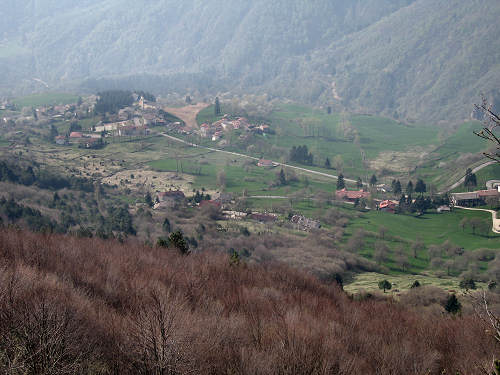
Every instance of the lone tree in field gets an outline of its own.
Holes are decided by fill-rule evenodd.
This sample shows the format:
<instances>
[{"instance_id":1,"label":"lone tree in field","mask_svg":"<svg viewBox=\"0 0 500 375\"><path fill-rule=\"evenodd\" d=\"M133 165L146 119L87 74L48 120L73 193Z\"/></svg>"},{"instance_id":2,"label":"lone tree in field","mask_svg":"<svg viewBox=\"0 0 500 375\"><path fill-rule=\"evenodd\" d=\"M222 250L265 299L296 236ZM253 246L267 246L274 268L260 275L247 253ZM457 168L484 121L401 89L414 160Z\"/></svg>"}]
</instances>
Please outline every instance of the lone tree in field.
<instances>
[{"instance_id":1,"label":"lone tree in field","mask_svg":"<svg viewBox=\"0 0 500 375\"><path fill-rule=\"evenodd\" d=\"M412 289L417 288L421 286L420 282L417 280L416 279L410 287Z\"/></svg>"},{"instance_id":2,"label":"lone tree in field","mask_svg":"<svg viewBox=\"0 0 500 375\"><path fill-rule=\"evenodd\" d=\"M390 290L392 288L392 284L387 280L383 280L378 283L378 285L379 289L383 289L384 293L386 293L386 290Z\"/></svg>"},{"instance_id":3,"label":"lone tree in field","mask_svg":"<svg viewBox=\"0 0 500 375\"><path fill-rule=\"evenodd\" d=\"M454 315L460 312L462 307L455 294L451 294L448 298L444 306L444 309L449 313Z\"/></svg>"},{"instance_id":4,"label":"lone tree in field","mask_svg":"<svg viewBox=\"0 0 500 375\"><path fill-rule=\"evenodd\" d=\"M337 190L341 190L341 189L345 188L345 182L343 174L339 174L337 182Z\"/></svg>"},{"instance_id":5,"label":"lone tree in field","mask_svg":"<svg viewBox=\"0 0 500 375\"><path fill-rule=\"evenodd\" d=\"M214 112L215 116L220 116L222 113L219 99L217 96L215 99L215 103Z\"/></svg>"}]
</instances>

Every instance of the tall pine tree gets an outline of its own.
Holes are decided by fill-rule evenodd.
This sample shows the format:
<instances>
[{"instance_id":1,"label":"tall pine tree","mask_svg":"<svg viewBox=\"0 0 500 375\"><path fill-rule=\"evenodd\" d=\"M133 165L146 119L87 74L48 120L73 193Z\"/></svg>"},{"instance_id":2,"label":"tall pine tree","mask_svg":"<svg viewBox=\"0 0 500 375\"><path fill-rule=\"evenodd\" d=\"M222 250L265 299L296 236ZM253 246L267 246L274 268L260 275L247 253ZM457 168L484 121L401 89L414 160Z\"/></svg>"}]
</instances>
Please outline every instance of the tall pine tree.
<instances>
[{"instance_id":1,"label":"tall pine tree","mask_svg":"<svg viewBox=\"0 0 500 375\"><path fill-rule=\"evenodd\" d=\"M341 189L345 188L345 182L343 174L339 174L337 182L337 190L343 190Z\"/></svg>"}]
</instances>

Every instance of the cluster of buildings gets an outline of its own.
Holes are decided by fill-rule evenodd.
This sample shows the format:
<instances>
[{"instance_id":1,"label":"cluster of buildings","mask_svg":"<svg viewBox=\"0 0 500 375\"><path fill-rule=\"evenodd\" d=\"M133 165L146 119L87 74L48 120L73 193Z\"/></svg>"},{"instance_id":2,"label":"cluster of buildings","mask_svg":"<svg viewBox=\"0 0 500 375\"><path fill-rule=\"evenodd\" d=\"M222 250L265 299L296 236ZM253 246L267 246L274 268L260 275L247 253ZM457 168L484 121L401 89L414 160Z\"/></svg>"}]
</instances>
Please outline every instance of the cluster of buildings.
<instances>
[{"instance_id":1,"label":"cluster of buildings","mask_svg":"<svg viewBox=\"0 0 500 375\"><path fill-rule=\"evenodd\" d=\"M76 144L83 148L99 148L103 143L101 134L84 133L75 131L70 133L68 137L60 135L55 137L55 144L61 145Z\"/></svg>"},{"instance_id":2,"label":"cluster of buildings","mask_svg":"<svg viewBox=\"0 0 500 375\"><path fill-rule=\"evenodd\" d=\"M127 136L144 136L150 133L149 127L170 125L170 123L162 116L161 109L156 107L155 103L149 103L140 97L134 106L130 106L119 110L117 114L108 115L105 123L101 122L95 125L92 129L93 132L100 133L105 133L110 136L116 136L120 137ZM182 125L180 123L172 123L171 125Z\"/></svg>"},{"instance_id":3,"label":"cluster of buildings","mask_svg":"<svg viewBox=\"0 0 500 375\"><path fill-rule=\"evenodd\" d=\"M495 189L482 190L470 192L458 193L452 193L450 196L450 200L453 206L464 206L469 207L486 204L488 199L500 199L500 186Z\"/></svg>"},{"instance_id":4,"label":"cluster of buildings","mask_svg":"<svg viewBox=\"0 0 500 375\"><path fill-rule=\"evenodd\" d=\"M222 138L225 132L233 130L243 129L248 132L253 132L262 134L264 133L268 133L271 131L269 125L262 124L258 125L250 123L246 118L242 117L236 118L238 119L231 120L227 114L222 119L210 124L211 123L203 123L200 127L198 133L201 137L206 138L211 138L212 141L216 141Z\"/></svg>"}]
</instances>

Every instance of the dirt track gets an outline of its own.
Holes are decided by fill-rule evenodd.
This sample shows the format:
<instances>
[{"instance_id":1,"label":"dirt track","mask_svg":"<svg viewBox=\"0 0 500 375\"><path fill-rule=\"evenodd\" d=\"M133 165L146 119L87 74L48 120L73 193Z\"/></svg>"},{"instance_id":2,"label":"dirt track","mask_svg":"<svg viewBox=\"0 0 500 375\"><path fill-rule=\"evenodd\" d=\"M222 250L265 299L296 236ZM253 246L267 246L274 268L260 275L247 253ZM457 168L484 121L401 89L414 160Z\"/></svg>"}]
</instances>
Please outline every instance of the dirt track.
<instances>
[{"instance_id":1,"label":"dirt track","mask_svg":"<svg viewBox=\"0 0 500 375\"><path fill-rule=\"evenodd\" d=\"M196 117L201 110L209 106L209 104L203 103L199 103L195 105L191 105L183 107L166 107L162 109L167 112L179 118L185 122L187 128L192 129L196 129L198 128L196 120Z\"/></svg>"}]
</instances>

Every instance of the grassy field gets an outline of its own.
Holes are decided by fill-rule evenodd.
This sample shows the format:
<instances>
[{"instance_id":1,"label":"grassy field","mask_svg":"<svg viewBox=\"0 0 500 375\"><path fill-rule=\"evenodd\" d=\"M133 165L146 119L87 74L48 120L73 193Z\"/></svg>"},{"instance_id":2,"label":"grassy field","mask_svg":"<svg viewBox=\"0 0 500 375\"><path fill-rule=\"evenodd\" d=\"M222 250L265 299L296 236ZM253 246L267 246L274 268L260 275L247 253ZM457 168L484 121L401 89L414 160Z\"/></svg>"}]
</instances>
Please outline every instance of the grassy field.
<instances>
[{"instance_id":1,"label":"grassy field","mask_svg":"<svg viewBox=\"0 0 500 375\"><path fill-rule=\"evenodd\" d=\"M196 118L198 125L200 125L205 122L212 123L222 118L222 116L215 116L214 110L214 106L212 105L201 110L198 114Z\"/></svg>"},{"instance_id":2,"label":"grassy field","mask_svg":"<svg viewBox=\"0 0 500 375\"><path fill-rule=\"evenodd\" d=\"M479 248L485 248L500 249L500 235L495 235L492 231L489 236L477 235L473 235L469 229L463 231L459 224L462 219L476 217L491 220L491 214L485 212L475 211L469 211L457 209L450 213L444 214L428 213L419 217L407 215L397 215L383 212L371 211L364 214L362 219L355 220L348 228L348 232L355 230L357 228L363 228L369 231L377 232L381 226L385 227L389 236L398 236L410 241L421 239L427 246L433 244L440 244L447 240L468 250L473 250Z\"/></svg>"},{"instance_id":3,"label":"grassy field","mask_svg":"<svg viewBox=\"0 0 500 375\"><path fill-rule=\"evenodd\" d=\"M283 186L273 186L278 180L277 175L281 169L277 168L270 169L259 167L243 158L233 158L229 161L225 155L213 153L200 154L199 149L197 154L189 155L185 154L177 158L169 158L153 161L148 164L155 170L186 173L195 176L194 188L218 189L217 182L217 176L220 172L225 174L225 191L232 192L240 195L245 189L247 195L288 195L303 189L309 188L315 191L320 190L330 192L334 191L335 184L324 178L306 177L297 175L297 181L292 181Z\"/></svg>"},{"instance_id":4,"label":"grassy field","mask_svg":"<svg viewBox=\"0 0 500 375\"><path fill-rule=\"evenodd\" d=\"M74 103L79 99L77 95L62 93L43 93L14 99L13 102L18 108L29 107L34 107L52 105L62 105Z\"/></svg>"},{"instance_id":5,"label":"grassy field","mask_svg":"<svg viewBox=\"0 0 500 375\"><path fill-rule=\"evenodd\" d=\"M348 237L360 229L371 232L375 235L365 236L364 247L358 252L367 258L372 259L374 254L375 243L382 240L378 234L381 227L385 228L385 234L383 240L390 250L390 255L383 263L391 274L414 273L421 273L430 269L429 257L427 249L430 245L440 245L447 241L467 251L472 251L482 248L500 250L500 236L489 231L488 235L480 234L473 234L470 228L462 229L459 224L462 219L477 217L489 222L491 227L491 214L484 212L457 210L446 214L428 213L419 217L372 211L364 213L361 217L352 219L345 231ZM393 251L399 246L408 257L409 263L408 269L403 272L401 266L397 264ZM417 252L417 258L412 257L411 243L418 240L422 241L426 248ZM482 270L486 269L486 264L480 264Z\"/></svg>"},{"instance_id":6,"label":"grassy field","mask_svg":"<svg viewBox=\"0 0 500 375\"><path fill-rule=\"evenodd\" d=\"M344 286L344 290L350 293L357 293L361 291L372 292L382 292L378 287L378 282L385 279L395 284L386 294L392 295L409 290L412 284L417 281L423 286L428 285L432 285L447 291L461 291L459 286L460 278L446 277L441 278L424 275L387 275L370 272L369 272L356 275L352 281ZM485 288L487 284L481 283L476 283L477 288Z\"/></svg>"},{"instance_id":7,"label":"grassy field","mask_svg":"<svg viewBox=\"0 0 500 375\"><path fill-rule=\"evenodd\" d=\"M460 176L467 166L457 163L457 157L463 154L473 154L478 153L487 147L487 143L471 133L481 127L478 122L466 122L454 132L447 133L437 127L423 124L406 124L375 116L341 114L335 113L329 115L322 110L300 105L284 104L276 107L266 120L277 134L255 136L252 150L232 142L226 149L276 160L285 159L292 146L305 145L314 156L314 165L309 168L333 174L336 171L323 168L326 157L332 162L337 155L343 159L342 168L346 177L354 178L361 177L365 180L374 172L378 174L383 170L389 170L388 176L382 181L389 182L393 178L407 179L421 177L437 188L442 188ZM201 111L197 119L198 123L216 121L212 106ZM199 139L198 142L213 146L214 144L208 140Z\"/></svg>"}]
</instances>

